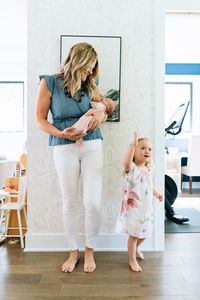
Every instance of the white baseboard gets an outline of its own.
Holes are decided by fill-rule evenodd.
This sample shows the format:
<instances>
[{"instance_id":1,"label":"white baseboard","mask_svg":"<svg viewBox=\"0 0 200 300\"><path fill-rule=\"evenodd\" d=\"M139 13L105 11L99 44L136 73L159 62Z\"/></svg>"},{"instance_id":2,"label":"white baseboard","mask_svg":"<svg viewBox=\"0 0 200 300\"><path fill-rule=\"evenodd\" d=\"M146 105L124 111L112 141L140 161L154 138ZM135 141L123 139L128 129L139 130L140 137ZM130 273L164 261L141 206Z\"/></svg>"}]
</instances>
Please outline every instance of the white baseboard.
<instances>
[{"instance_id":1,"label":"white baseboard","mask_svg":"<svg viewBox=\"0 0 200 300\"><path fill-rule=\"evenodd\" d=\"M69 251L65 234L63 233L57 233L53 234L49 233L28 233L25 237L25 247L24 252L62 252ZM98 238L98 242L95 251L127 251L127 241L128 237L127 235L111 234L100 234ZM141 248L144 251L159 251L163 249L154 249L153 244L154 246L154 239L153 237L146 240ZM85 247L85 238L82 234L79 238L79 247L80 251L83 251Z\"/></svg>"}]
</instances>

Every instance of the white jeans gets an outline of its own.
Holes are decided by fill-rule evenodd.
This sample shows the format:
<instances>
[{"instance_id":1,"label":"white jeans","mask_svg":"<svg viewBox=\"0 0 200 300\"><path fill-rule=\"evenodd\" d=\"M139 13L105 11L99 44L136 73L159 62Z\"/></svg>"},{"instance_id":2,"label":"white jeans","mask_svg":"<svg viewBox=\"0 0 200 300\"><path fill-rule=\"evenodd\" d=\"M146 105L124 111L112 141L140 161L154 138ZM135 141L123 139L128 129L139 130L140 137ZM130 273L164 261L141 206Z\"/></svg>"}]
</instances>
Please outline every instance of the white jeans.
<instances>
[{"instance_id":1,"label":"white jeans","mask_svg":"<svg viewBox=\"0 0 200 300\"><path fill-rule=\"evenodd\" d=\"M79 177L82 176L83 188L83 197L85 212L85 219L86 247L93 248L95 247L100 225L100 211L102 187L102 169L103 165L102 158L102 142L99 138L95 140L86 141L84 146L78 146L76 143L63 145L54 146L54 160L60 184L63 201L63 216L65 229L70 248L72 250L78 249L78 195Z\"/></svg>"}]
</instances>

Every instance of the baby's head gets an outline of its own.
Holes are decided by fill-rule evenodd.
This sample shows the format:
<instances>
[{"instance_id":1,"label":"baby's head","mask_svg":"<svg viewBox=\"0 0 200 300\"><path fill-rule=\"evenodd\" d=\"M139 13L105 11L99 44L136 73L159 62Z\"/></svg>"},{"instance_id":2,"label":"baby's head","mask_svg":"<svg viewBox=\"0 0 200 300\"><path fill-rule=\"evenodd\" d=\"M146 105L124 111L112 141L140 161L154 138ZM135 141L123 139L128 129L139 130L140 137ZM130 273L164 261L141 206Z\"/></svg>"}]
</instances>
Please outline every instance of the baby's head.
<instances>
[{"instance_id":1,"label":"baby's head","mask_svg":"<svg viewBox=\"0 0 200 300\"><path fill-rule=\"evenodd\" d=\"M105 105L106 109L106 113L111 114L115 109L115 105L113 101L111 100L113 99L107 98L103 98L102 100L101 98L101 102Z\"/></svg>"},{"instance_id":2,"label":"baby's head","mask_svg":"<svg viewBox=\"0 0 200 300\"><path fill-rule=\"evenodd\" d=\"M140 165L144 164L147 168L149 168L151 164L152 150L152 146L148 138L140 138L139 137L137 146L136 146L134 155L133 160L134 161L136 165Z\"/></svg>"}]
</instances>

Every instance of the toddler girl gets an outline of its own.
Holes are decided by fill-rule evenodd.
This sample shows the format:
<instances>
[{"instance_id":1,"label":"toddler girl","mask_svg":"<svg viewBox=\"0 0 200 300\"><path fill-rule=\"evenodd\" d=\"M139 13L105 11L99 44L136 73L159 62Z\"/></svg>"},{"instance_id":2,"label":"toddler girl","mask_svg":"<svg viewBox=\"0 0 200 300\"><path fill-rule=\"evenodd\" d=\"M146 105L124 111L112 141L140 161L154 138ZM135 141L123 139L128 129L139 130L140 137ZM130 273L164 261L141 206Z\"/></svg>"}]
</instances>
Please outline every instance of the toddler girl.
<instances>
[{"instance_id":1,"label":"toddler girl","mask_svg":"<svg viewBox=\"0 0 200 300\"><path fill-rule=\"evenodd\" d=\"M138 248L146 238L152 235L152 229L153 225L151 216L153 195L163 202L163 196L156 191L153 187L152 181L151 158L152 146L147 138L142 138L138 139L136 131L134 135L134 140L130 146L125 156L124 161L125 178L123 196L121 209L116 226L116 231L119 233L125 233L129 234L128 245L129 265L132 271L138 272L142 271L135 257L137 257L142 260L144 259L142 252L140 252Z\"/></svg>"}]
</instances>

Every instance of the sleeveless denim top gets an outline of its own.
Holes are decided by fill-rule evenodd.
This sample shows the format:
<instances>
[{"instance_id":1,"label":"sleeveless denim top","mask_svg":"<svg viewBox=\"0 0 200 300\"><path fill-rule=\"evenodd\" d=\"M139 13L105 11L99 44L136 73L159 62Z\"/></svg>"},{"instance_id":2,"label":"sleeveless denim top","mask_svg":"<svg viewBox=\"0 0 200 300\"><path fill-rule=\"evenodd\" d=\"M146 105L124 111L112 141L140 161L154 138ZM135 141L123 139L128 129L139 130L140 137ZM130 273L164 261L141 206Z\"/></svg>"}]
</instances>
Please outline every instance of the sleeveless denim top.
<instances>
[{"instance_id":1,"label":"sleeveless denim top","mask_svg":"<svg viewBox=\"0 0 200 300\"><path fill-rule=\"evenodd\" d=\"M88 95L86 91L84 91L84 96L81 102L79 102L72 98L70 98L65 95L62 83L63 83L63 80L54 75L39 75L40 80L45 77L47 86L52 95L50 109L52 116L53 121L52 124L57 128L62 131L66 128L71 127L74 123L78 121L80 117L88 111L91 107L90 102L91 104L91 99ZM71 140L65 139L61 139L55 136L51 135L49 137L49 145L52 146L58 145L75 143L76 142ZM99 128L94 131L87 131L87 135L83 137L84 141L99 139L103 139ZM81 96L81 92L79 89L78 95L79 100Z\"/></svg>"}]
</instances>

